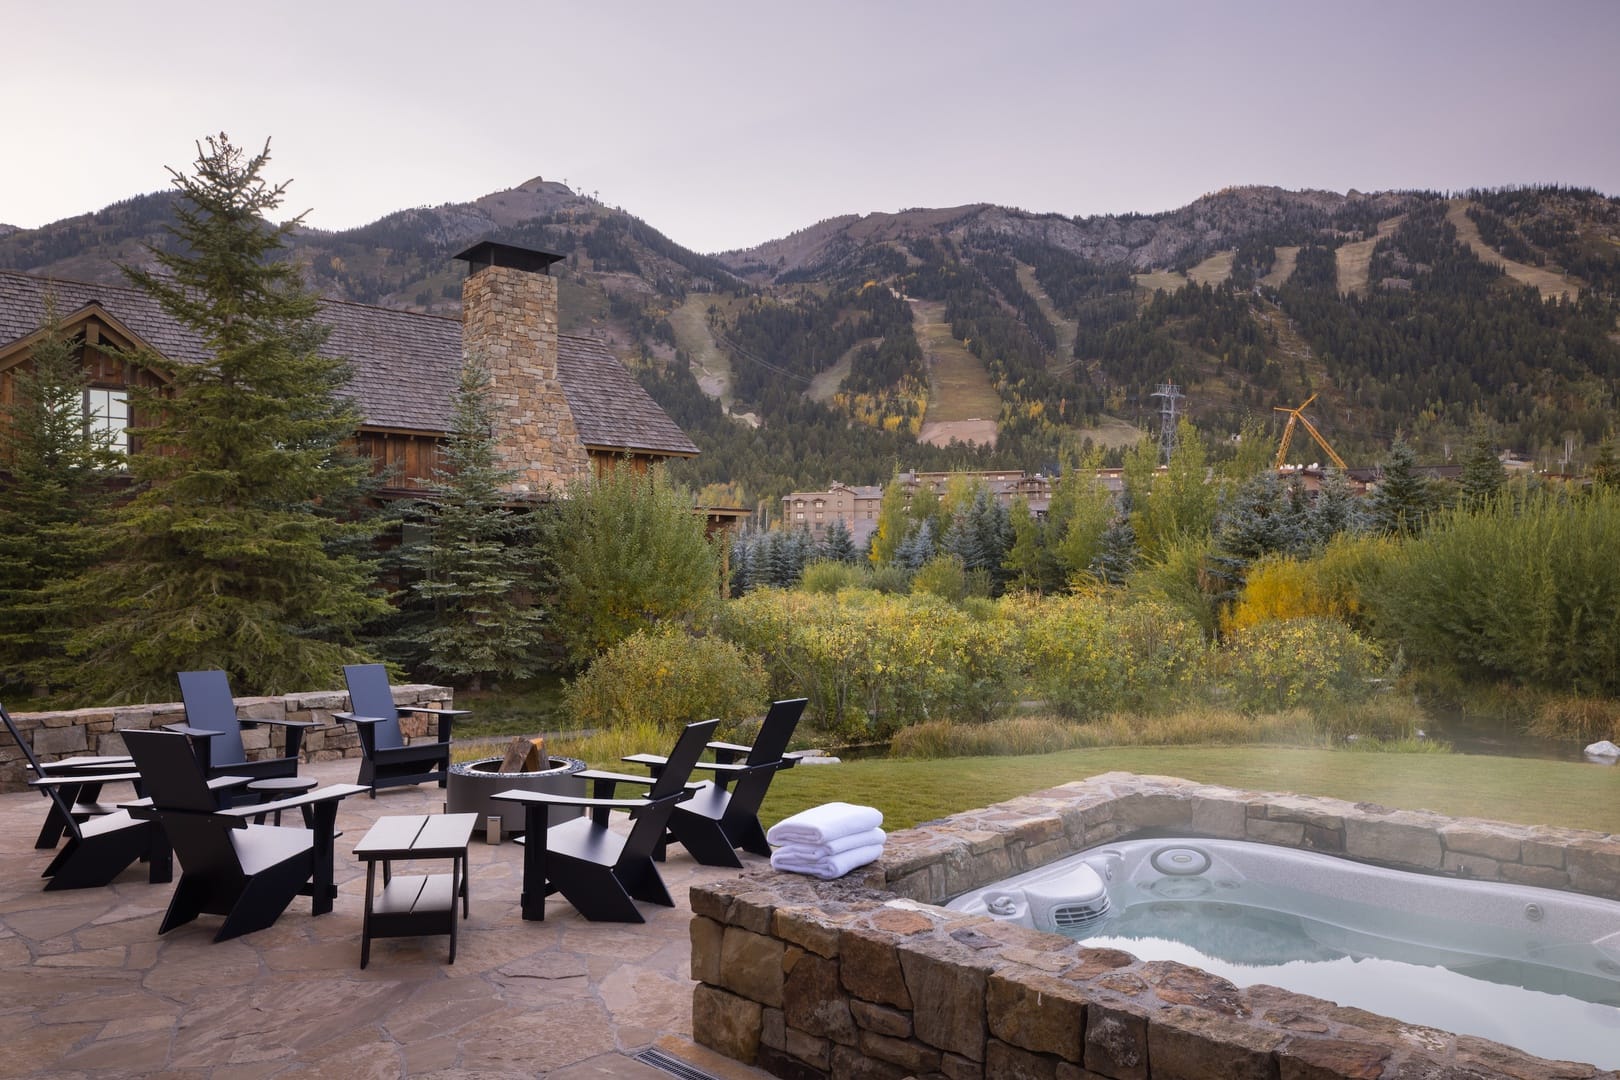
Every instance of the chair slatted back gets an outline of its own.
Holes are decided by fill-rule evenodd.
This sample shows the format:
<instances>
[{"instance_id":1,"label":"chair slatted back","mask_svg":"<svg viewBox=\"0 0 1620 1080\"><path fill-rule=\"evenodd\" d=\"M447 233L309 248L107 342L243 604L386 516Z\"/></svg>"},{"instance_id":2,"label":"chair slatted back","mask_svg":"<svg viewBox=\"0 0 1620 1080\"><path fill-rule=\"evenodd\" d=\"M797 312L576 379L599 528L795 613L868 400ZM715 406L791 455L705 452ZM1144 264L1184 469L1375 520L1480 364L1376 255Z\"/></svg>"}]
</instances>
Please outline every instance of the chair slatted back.
<instances>
[{"instance_id":1,"label":"chair slatted back","mask_svg":"<svg viewBox=\"0 0 1620 1080\"><path fill-rule=\"evenodd\" d=\"M785 752L807 703L807 698L779 700L773 703L762 723L746 761L747 765L754 766L780 762Z\"/></svg>"},{"instance_id":2,"label":"chair slatted back","mask_svg":"<svg viewBox=\"0 0 1620 1080\"><path fill-rule=\"evenodd\" d=\"M35 778L40 778L45 775L39 760L29 744L24 738L2 703L0 703L0 719L24 755ZM58 790L53 787L42 787L38 789L52 802L65 827L75 839L81 838L79 824L73 817L71 809Z\"/></svg>"},{"instance_id":3,"label":"chair slatted back","mask_svg":"<svg viewBox=\"0 0 1620 1080\"><path fill-rule=\"evenodd\" d=\"M210 769L246 761L239 720L226 673L220 670L180 672L178 676L188 724L193 727L219 732L216 736L207 740L206 754Z\"/></svg>"},{"instance_id":4,"label":"chair slatted back","mask_svg":"<svg viewBox=\"0 0 1620 1080\"><path fill-rule=\"evenodd\" d=\"M223 820L216 815L217 797L209 788L203 771L184 734L165 731L127 730L120 732L177 857L188 873L208 872L235 882L244 876L230 835L236 822Z\"/></svg>"},{"instance_id":5,"label":"chair slatted back","mask_svg":"<svg viewBox=\"0 0 1620 1080\"><path fill-rule=\"evenodd\" d=\"M396 749L405 745L385 666L380 664L345 665L343 669L350 699L351 710L355 715L378 718L384 721L373 726L376 749Z\"/></svg>"},{"instance_id":6,"label":"chair slatted back","mask_svg":"<svg viewBox=\"0 0 1620 1080\"><path fill-rule=\"evenodd\" d=\"M651 801L671 798L681 792L719 723L718 718L686 725L660 774L650 787L647 798ZM669 802L660 807L636 811L631 830L626 839L621 860L630 857L647 858L662 838L670 815L676 803Z\"/></svg>"}]
</instances>

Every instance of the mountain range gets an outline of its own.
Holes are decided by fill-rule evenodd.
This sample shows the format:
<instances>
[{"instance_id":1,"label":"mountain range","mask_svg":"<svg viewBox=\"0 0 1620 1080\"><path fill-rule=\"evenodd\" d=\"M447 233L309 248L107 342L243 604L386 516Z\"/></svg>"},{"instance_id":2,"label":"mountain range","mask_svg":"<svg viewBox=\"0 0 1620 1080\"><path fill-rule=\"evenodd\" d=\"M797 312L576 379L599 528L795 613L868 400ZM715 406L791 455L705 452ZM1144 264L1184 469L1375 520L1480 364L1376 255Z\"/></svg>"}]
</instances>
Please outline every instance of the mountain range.
<instances>
[{"instance_id":1,"label":"mountain range","mask_svg":"<svg viewBox=\"0 0 1620 1080\"><path fill-rule=\"evenodd\" d=\"M1050 471L1092 449L1108 457L1160 426L1168 403L1198 425L1217 452L1239 433L1275 439L1288 410L1316 395L1306 416L1351 464L1376 464L1398 436L1439 461L1479 434L1552 468L1579 469L1614 432L1620 340L1620 200L1586 189L1550 186L1451 193L1290 191L1263 187L1229 188L1170 212L1073 218L982 204L832 218L752 248L707 255L685 249L633 214L539 177L467 203L405 209L353 230L299 230L290 248L314 289L333 298L449 314L459 309L461 268L449 256L486 235L558 253L563 330L606 339L705 452L677 470L716 499L769 501L794 488L880 481L897 468L1012 467ZM119 264L144 263L166 240L174 196L159 192L29 231L0 225L0 267L78 280L119 282ZM1321 460L1321 448L1296 441L1295 461Z\"/></svg>"}]
</instances>

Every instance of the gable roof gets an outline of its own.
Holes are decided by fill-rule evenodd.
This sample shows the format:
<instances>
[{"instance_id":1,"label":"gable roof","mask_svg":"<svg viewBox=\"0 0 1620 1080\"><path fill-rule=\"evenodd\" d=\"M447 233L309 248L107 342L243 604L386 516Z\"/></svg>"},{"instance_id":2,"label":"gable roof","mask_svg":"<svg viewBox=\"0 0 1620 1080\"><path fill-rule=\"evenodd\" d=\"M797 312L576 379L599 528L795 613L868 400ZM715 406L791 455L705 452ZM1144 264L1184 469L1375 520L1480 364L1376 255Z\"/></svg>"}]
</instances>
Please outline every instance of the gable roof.
<instances>
[{"instance_id":1,"label":"gable roof","mask_svg":"<svg viewBox=\"0 0 1620 1080\"><path fill-rule=\"evenodd\" d=\"M344 392L356 404L367 427L441 434L449 430L462 354L462 325L457 319L323 299L319 317L331 330L325 351L351 362L351 382ZM698 449L608 349L595 339L558 335L558 376L582 441L589 449L637 451L677 456L697 455ZM119 319L135 335L170 360L203 364L210 357L204 341L193 331L173 318L146 294L132 288L39 277L12 271L0 271L0 351L40 330L48 296L54 297L58 319L66 319L93 304Z\"/></svg>"}]
</instances>

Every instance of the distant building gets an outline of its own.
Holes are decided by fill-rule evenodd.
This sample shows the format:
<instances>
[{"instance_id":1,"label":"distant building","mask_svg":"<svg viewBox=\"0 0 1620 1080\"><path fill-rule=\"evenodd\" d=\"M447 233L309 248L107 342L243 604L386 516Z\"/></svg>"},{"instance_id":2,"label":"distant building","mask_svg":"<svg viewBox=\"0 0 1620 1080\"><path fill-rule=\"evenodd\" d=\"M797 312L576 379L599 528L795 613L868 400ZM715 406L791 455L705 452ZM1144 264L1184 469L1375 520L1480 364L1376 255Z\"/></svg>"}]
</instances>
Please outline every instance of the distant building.
<instances>
[{"instance_id":1,"label":"distant building","mask_svg":"<svg viewBox=\"0 0 1620 1080\"><path fill-rule=\"evenodd\" d=\"M826 490L795 492L783 497L783 520L788 528L806 527L818 541L835 520L842 520L858 548L866 545L877 526L878 511L884 492L884 485L853 486L834 482ZM1027 474L1016 468L957 473L941 471L903 472L897 477L905 487L908 506L912 496L924 485L941 496L953 477L961 475L982 482L1002 504L1009 507L1019 498L1023 498L1037 517L1044 517L1050 502L1053 480L1041 474Z\"/></svg>"}]
</instances>

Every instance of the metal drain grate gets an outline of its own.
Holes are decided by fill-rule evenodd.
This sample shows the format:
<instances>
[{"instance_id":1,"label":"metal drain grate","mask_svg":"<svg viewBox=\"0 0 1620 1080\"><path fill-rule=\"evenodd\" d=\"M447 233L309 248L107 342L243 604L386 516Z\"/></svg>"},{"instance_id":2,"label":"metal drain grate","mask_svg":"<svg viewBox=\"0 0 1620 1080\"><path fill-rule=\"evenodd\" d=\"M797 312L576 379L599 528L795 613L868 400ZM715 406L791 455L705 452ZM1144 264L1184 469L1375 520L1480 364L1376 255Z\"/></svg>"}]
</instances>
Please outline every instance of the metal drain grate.
<instances>
[{"instance_id":1,"label":"metal drain grate","mask_svg":"<svg viewBox=\"0 0 1620 1080\"><path fill-rule=\"evenodd\" d=\"M635 1055L634 1059L682 1080L719 1080L714 1076L657 1049L649 1049Z\"/></svg>"}]
</instances>

